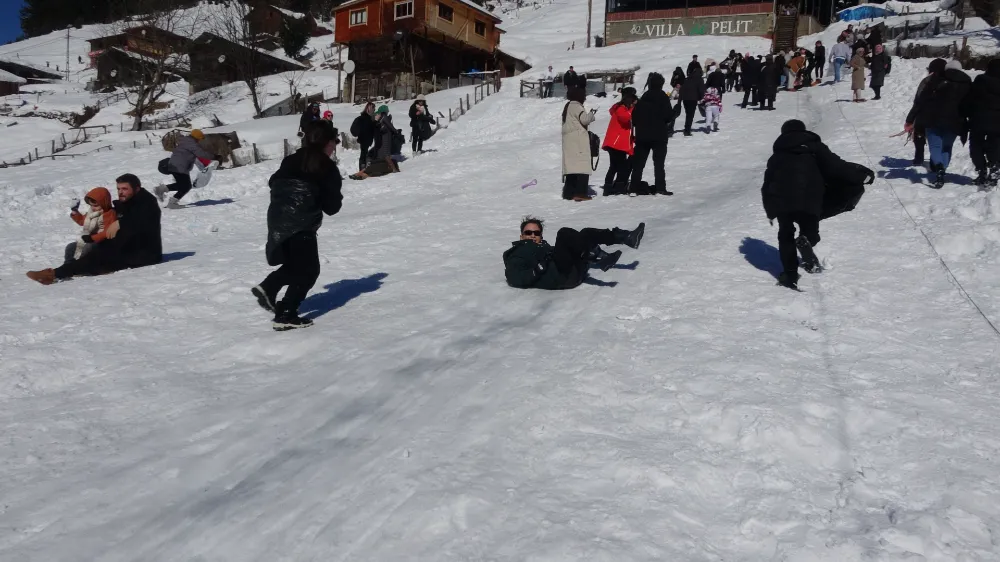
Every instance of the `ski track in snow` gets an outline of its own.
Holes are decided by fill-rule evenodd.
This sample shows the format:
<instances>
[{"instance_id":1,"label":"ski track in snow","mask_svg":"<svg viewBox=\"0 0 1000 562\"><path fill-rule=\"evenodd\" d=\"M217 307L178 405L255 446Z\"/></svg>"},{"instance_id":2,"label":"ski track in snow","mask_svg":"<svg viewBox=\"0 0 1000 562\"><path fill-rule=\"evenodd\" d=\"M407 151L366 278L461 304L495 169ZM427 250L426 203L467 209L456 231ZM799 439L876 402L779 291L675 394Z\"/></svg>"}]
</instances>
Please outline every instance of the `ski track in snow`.
<instances>
[{"instance_id":1,"label":"ski track in snow","mask_svg":"<svg viewBox=\"0 0 1000 562\"><path fill-rule=\"evenodd\" d=\"M192 194L202 205L163 215L166 264L42 288L24 278L23 271L53 264L79 229L64 215L70 196L130 169L149 174L163 153L146 148L0 171L4 199L0 281L5 293L0 362L0 560L103 560L383 560L987 561L998 559L998 339L955 288L884 183L874 184L855 212L822 223L819 254L832 268L802 281L803 294L776 287L776 234L760 208L759 181L782 121L800 117L845 159L879 166L897 121L875 118L879 108L834 102L850 96L847 84L779 95L776 112L740 111L727 93L721 132L670 141L667 178L675 197L603 198L577 205L559 200L559 100L520 100L512 82L428 144L437 151L403 164L404 174L346 184L344 209L320 230L322 277L301 310L318 321L309 331L275 334L247 290L263 277L267 180L278 162L218 172L212 186ZM517 291L504 285L501 254L516 237L519 217L528 212L547 218L550 239L559 227L648 225L640 250L625 249L622 265L571 292ZM988 278L946 244L954 223L939 221L931 235L996 319ZM957 187L937 193L890 178L914 213L923 218L955 204ZM916 82L891 87L886 105L895 119ZM595 131L604 136L610 100L590 100L600 108ZM996 194L971 201L970 207L996 210ZM608 166L604 157L591 183L598 186ZM905 158L906 146L886 156Z\"/></svg>"}]
</instances>

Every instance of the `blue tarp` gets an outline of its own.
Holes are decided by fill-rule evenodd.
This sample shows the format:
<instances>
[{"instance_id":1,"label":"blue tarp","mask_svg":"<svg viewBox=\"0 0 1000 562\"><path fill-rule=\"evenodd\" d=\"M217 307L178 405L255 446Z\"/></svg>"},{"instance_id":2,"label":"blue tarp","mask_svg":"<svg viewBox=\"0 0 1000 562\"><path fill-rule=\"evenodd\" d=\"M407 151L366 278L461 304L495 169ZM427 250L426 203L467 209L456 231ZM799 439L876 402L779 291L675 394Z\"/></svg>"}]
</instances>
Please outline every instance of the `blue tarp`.
<instances>
[{"instance_id":1,"label":"blue tarp","mask_svg":"<svg viewBox=\"0 0 1000 562\"><path fill-rule=\"evenodd\" d=\"M894 14L893 12L877 5L866 4L844 9L837 14L840 21L857 21L875 18L887 17Z\"/></svg>"}]
</instances>

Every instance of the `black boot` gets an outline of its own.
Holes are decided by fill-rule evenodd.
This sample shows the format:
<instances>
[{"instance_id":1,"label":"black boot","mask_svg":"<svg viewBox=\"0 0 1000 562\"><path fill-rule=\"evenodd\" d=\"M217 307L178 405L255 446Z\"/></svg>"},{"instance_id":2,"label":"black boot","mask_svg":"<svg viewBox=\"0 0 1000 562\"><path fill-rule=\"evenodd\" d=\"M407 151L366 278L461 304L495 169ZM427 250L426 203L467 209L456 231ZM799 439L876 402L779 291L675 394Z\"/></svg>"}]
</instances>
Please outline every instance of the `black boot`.
<instances>
[{"instance_id":1,"label":"black boot","mask_svg":"<svg viewBox=\"0 0 1000 562\"><path fill-rule=\"evenodd\" d=\"M301 328L311 327L314 323L309 319L299 317L296 310L286 310L284 303L278 303L277 310L273 323L273 329L276 331L286 331Z\"/></svg>"},{"instance_id":2,"label":"black boot","mask_svg":"<svg viewBox=\"0 0 1000 562\"><path fill-rule=\"evenodd\" d=\"M799 236L796 240L796 245L801 255L801 265L806 272L811 273L820 273L823 268L811 245L805 236Z\"/></svg>"},{"instance_id":3,"label":"black boot","mask_svg":"<svg viewBox=\"0 0 1000 562\"><path fill-rule=\"evenodd\" d=\"M987 179L987 188L993 189L997 187L1000 180L1000 166L995 165L990 167Z\"/></svg>"},{"instance_id":4,"label":"black boot","mask_svg":"<svg viewBox=\"0 0 1000 562\"><path fill-rule=\"evenodd\" d=\"M778 277L778 284L780 285L794 290L798 290L797 283L799 279L799 276L797 272L782 272Z\"/></svg>"},{"instance_id":5,"label":"black boot","mask_svg":"<svg viewBox=\"0 0 1000 562\"><path fill-rule=\"evenodd\" d=\"M633 231L629 231L618 228L617 227L613 229L616 244L624 244L634 249L638 248L644 233L644 223L640 223Z\"/></svg>"},{"instance_id":6,"label":"black boot","mask_svg":"<svg viewBox=\"0 0 1000 562\"><path fill-rule=\"evenodd\" d=\"M586 256L587 260L605 272L612 268L617 262L623 253L620 251L609 253L597 246Z\"/></svg>"},{"instance_id":7,"label":"black boot","mask_svg":"<svg viewBox=\"0 0 1000 562\"><path fill-rule=\"evenodd\" d=\"M984 191L988 185L989 179L989 175L985 168L977 170L977 176L975 180L975 184L980 188L980 191Z\"/></svg>"},{"instance_id":8,"label":"black boot","mask_svg":"<svg viewBox=\"0 0 1000 562\"><path fill-rule=\"evenodd\" d=\"M251 289L252 294L256 297L259 305L265 310L272 313L276 312L274 303L276 296L268 294L260 284Z\"/></svg>"},{"instance_id":9,"label":"black boot","mask_svg":"<svg viewBox=\"0 0 1000 562\"><path fill-rule=\"evenodd\" d=\"M933 166L935 173L935 177L933 187L935 189L942 189L945 183L945 171L944 167L940 164L934 164Z\"/></svg>"}]
</instances>

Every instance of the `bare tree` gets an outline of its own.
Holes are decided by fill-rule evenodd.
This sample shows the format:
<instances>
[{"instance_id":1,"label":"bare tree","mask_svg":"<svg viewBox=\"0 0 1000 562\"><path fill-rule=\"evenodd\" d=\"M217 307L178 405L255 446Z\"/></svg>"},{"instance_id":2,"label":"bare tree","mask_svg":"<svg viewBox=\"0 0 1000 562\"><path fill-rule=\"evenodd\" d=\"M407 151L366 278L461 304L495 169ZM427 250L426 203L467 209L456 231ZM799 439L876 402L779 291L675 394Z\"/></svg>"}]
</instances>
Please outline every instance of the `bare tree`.
<instances>
[{"instance_id":1,"label":"bare tree","mask_svg":"<svg viewBox=\"0 0 1000 562\"><path fill-rule=\"evenodd\" d=\"M263 55L264 51L259 47L247 16L252 8L239 0L228 0L222 8L214 10L208 15L208 31L224 40L238 47L225 54L225 64L233 68L240 81L246 84L250 92L256 116L262 115L261 98L263 97L261 83Z\"/></svg>"},{"instance_id":2,"label":"bare tree","mask_svg":"<svg viewBox=\"0 0 1000 562\"><path fill-rule=\"evenodd\" d=\"M132 130L141 130L143 117L154 112L158 101L166 92L168 84L184 74L189 64L187 56L184 52L184 40L192 35L195 20L182 10L178 10L181 0L117 0L114 22L103 27L106 36L125 36L124 44L117 54L120 60L128 59L112 71L112 78L126 85L124 94L134 113Z\"/></svg>"}]
</instances>

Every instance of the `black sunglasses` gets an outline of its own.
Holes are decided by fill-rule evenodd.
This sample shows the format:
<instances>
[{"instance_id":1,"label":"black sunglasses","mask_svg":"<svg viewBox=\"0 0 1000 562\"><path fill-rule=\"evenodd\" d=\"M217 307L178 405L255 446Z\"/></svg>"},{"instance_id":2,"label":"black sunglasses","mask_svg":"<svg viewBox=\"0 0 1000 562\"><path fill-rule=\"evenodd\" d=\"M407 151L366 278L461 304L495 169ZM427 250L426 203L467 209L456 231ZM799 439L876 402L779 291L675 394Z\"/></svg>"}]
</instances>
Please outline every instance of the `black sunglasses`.
<instances>
[{"instance_id":1,"label":"black sunglasses","mask_svg":"<svg viewBox=\"0 0 1000 562\"><path fill-rule=\"evenodd\" d=\"M540 236L542 235L542 231L540 230L525 230L521 233L526 236Z\"/></svg>"}]
</instances>

